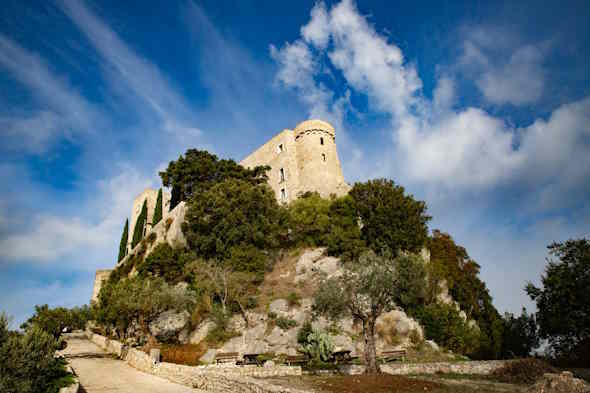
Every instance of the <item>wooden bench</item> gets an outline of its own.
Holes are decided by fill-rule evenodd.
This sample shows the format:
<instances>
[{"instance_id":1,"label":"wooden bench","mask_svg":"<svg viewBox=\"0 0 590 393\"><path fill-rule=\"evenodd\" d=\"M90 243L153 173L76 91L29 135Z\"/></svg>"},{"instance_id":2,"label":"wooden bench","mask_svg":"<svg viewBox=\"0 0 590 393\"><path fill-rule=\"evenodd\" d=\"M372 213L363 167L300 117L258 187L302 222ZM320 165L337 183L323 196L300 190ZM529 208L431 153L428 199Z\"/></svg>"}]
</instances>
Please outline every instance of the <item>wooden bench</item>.
<instances>
[{"instance_id":1,"label":"wooden bench","mask_svg":"<svg viewBox=\"0 0 590 393\"><path fill-rule=\"evenodd\" d=\"M288 365L288 366L307 363L308 359L306 355L289 355L285 357L284 363Z\"/></svg>"},{"instance_id":2,"label":"wooden bench","mask_svg":"<svg viewBox=\"0 0 590 393\"><path fill-rule=\"evenodd\" d=\"M237 352L228 352L226 353L217 353L215 357L215 359L216 363L220 363L237 362L237 361L239 357L239 353Z\"/></svg>"},{"instance_id":3,"label":"wooden bench","mask_svg":"<svg viewBox=\"0 0 590 393\"><path fill-rule=\"evenodd\" d=\"M404 358L406 354L406 350L392 350L388 351L382 351L378 357L379 359L384 361L385 362L394 361L392 360L402 359Z\"/></svg>"},{"instance_id":4,"label":"wooden bench","mask_svg":"<svg viewBox=\"0 0 590 393\"><path fill-rule=\"evenodd\" d=\"M251 353L253 354L244 354L243 356L243 360L241 364L246 365L250 365L254 364L260 366L262 365L262 363L259 359L260 354L256 353Z\"/></svg>"},{"instance_id":5,"label":"wooden bench","mask_svg":"<svg viewBox=\"0 0 590 393\"><path fill-rule=\"evenodd\" d=\"M351 351L349 350L343 350L341 351L337 351L332 353L331 360L335 362L337 364L340 362L348 362L352 360Z\"/></svg>"}]
</instances>

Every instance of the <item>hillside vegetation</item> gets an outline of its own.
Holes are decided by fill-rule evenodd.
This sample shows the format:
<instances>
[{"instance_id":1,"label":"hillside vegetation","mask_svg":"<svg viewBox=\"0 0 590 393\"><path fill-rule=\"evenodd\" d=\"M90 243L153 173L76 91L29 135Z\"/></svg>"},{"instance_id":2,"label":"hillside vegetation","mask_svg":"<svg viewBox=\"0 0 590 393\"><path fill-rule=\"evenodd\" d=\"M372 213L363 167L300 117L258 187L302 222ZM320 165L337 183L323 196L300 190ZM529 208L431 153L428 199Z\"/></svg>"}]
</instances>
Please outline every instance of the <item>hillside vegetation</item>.
<instances>
[{"instance_id":1,"label":"hillside vegetation","mask_svg":"<svg viewBox=\"0 0 590 393\"><path fill-rule=\"evenodd\" d=\"M206 340L222 342L240 333L224 327L233 313L245 315L248 311L256 308L265 295L260 292L261 284L277 262L292 250L310 247L324 247L327 254L340 259L344 275L324 281L314 295L314 315L338 318L349 315L362 322L365 340L365 362L374 364L375 356L374 342L376 318L392 309L401 308L424 326L426 337L453 351L479 358L498 358L513 353L502 343L507 330L505 321L494 307L486 285L478 278L479 266L449 235L436 230L429 237L427 205L407 193L403 187L388 179L377 179L355 184L347 196L323 199L316 193L306 193L289 205L279 205L273 192L267 184L266 167L247 169L230 160L221 160L206 151L188 150L186 154L173 162L160 174L164 185L172 188L172 207L184 200L188 207L183 228L188 244L187 249L172 249L168 244L159 244L145 259L141 250L117 268L101 291L95 309L97 322L109 333L126 340L139 329L149 336L148 325L164 311L189 312L194 327L207 318L216 320L216 328ZM445 285L456 303L441 302L439 296ZM421 251L425 248L430 250L430 262L422 260Z\"/></svg>"}]
</instances>

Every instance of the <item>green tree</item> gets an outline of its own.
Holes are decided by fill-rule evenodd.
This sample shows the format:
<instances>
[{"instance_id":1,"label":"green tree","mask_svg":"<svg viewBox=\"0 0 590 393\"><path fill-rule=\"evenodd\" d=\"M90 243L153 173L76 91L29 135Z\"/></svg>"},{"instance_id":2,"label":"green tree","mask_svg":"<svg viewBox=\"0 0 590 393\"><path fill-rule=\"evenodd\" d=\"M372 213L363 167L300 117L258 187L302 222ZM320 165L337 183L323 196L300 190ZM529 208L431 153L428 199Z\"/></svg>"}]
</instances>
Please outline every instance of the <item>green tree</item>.
<instances>
[{"instance_id":1,"label":"green tree","mask_svg":"<svg viewBox=\"0 0 590 393\"><path fill-rule=\"evenodd\" d=\"M331 202L329 215L330 217L330 230L326 237L326 241L327 251L329 255L338 256L344 261L348 261L356 259L367 250L366 242L361 235L360 220L357 211L355 201L349 194L345 196L337 198Z\"/></svg>"},{"instance_id":2,"label":"green tree","mask_svg":"<svg viewBox=\"0 0 590 393\"><path fill-rule=\"evenodd\" d=\"M152 221L152 227L162 220L163 216L163 201L162 188L160 188L158 192L154 213Z\"/></svg>"},{"instance_id":3,"label":"green tree","mask_svg":"<svg viewBox=\"0 0 590 393\"><path fill-rule=\"evenodd\" d=\"M133 249L142 239L144 234L144 228L146 223L147 217L147 200L144 200L141 210L136 222L133 235L131 248Z\"/></svg>"},{"instance_id":4,"label":"green tree","mask_svg":"<svg viewBox=\"0 0 590 393\"><path fill-rule=\"evenodd\" d=\"M71 330L84 329L87 321L92 319L91 309L86 305L69 309L64 307L49 308L47 304L43 305L36 305L34 314L26 321L21 325L21 329L27 330L36 325L56 339L60 337L64 329L67 328Z\"/></svg>"},{"instance_id":5,"label":"green tree","mask_svg":"<svg viewBox=\"0 0 590 393\"><path fill-rule=\"evenodd\" d=\"M402 259L410 257L404 256L393 258L387 255L380 256L371 251L361 255L356 261L344 264L344 275L323 281L315 295L313 309L316 314L324 315L335 320L345 316L351 316L361 321L363 325L363 334L365 343L364 354L367 373L379 372L376 360L375 333L376 320L382 314L392 310L399 306L418 303L418 299L410 298L411 293L418 293L422 291L415 291L407 292L408 287L419 286L419 280L409 285L402 281L408 276L400 274L400 265L407 262L407 260L402 263ZM424 284L424 276L422 280Z\"/></svg>"},{"instance_id":6,"label":"green tree","mask_svg":"<svg viewBox=\"0 0 590 393\"><path fill-rule=\"evenodd\" d=\"M291 232L292 241L297 245L314 247L326 245L326 237L330 231L330 209L331 201L323 198L317 193L306 193L291 203L288 208L289 214L289 228Z\"/></svg>"},{"instance_id":7,"label":"green tree","mask_svg":"<svg viewBox=\"0 0 590 393\"><path fill-rule=\"evenodd\" d=\"M590 299L587 292L590 287L590 239L571 239L561 243L553 243L548 246L550 256L544 273L541 277L541 287L537 287L529 282L525 289L527 293L536 304L538 310L536 316L541 338L548 339L554 356L563 360L568 360L581 366L590 366Z\"/></svg>"},{"instance_id":8,"label":"green tree","mask_svg":"<svg viewBox=\"0 0 590 393\"><path fill-rule=\"evenodd\" d=\"M437 303L432 303L416 310L414 315L420 322L424 329L425 336L446 348L458 353L465 354L471 354L477 352L479 348L480 342L479 332L477 328L471 327L467 321L462 318L458 310L452 305Z\"/></svg>"},{"instance_id":9,"label":"green tree","mask_svg":"<svg viewBox=\"0 0 590 393\"><path fill-rule=\"evenodd\" d=\"M426 214L426 202L416 200L410 195L406 195L403 187L395 184L392 180L382 179L377 179L361 183L356 183L349 193L354 200L357 214L362 223L361 233L362 237L370 248L379 253L386 249L390 250L394 255L401 251L418 252L427 241L427 223L431 217Z\"/></svg>"},{"instance_id":10,"label":"green tree","mask_svg":"<svg viewBox=\"0 0 590 393\"><path fill-rule=\"evenodd\" d=\"M52 334L46 332L37 324L30 325L23 333L8 331L8 319L4 313L0 313L0 392L39 393L57 392L61 386L66 386L64 378L68 375L61 359L54 357L59 344Z\"/></svg>"},{"instance_id":11,"label":"green tree","mask_svg":"<svg viewBox=\"0 0 590 393\"><path fill-rule=\"evenodd\" d=\"M161 243L156 246L143 262L139 263L137 267L138 274L142 277L154 276L161 277L168 283L176 284L184 279L184 271L185 265L193 259L193 255L185 250L172 248L168 243Z\"/></svg>"},{"instance_id":12,"label":"green tree","mask_svg":"<svg viewBox=\"0 0 590 393\"><path fill-rule=\"evenodd\" d=\"M456 244L452 236L435 229L429 241L431 260L428 266L429 300L434 302L439 291L441 284L445 282L453 299L459 303L461 309L466 313L468 318L476 321L481 331L478 352L469 354L477 358L497 358L501 356L504 321L492 302L492 298L485 284L479 277L480 266L469 256L465 248Z\"/></svg>"},{"instance_id":13,"label":"green tree","mask_svg":"<svg viewBox=\"0 0 590 393\"><path fill-rule=\"evenodd\" d=\"M126 255L127 253L128 231L128 219L126 219L123 232L121 237L118 257L117 262L121 261Z\"/></svg>"},{"instance_id":14,"label":"green tree","mask_svg":"<svg viewBox=\"0 0 590 393\"><path fill-rule=\"evenodd\" d=\"M122 279L114 283L108 282L102 287L99 296L99 300L95 308L96 321L111 331L116 331L120 338L126 338L128 328L133 322L137 323L144 334L149 335L149 323L155 319L162 312L173 309L178 311L191 310L195 303L195 294L191 291L179 286L172 286L168 284L160 277L136 277Z\"/></svg>"},{"instance_id":15,"label":"green tree","mask_svg":"<svg viewBox=\"0 0 590 393\"><path fill-rule=\"evenodd\" d=\"M517 317L510 313L505 313L504 318L504 334L502 342L503 346L502 354L504 358L522 358L529 357L533 349L539 346L538 326L535 319L534 314L528 314L525 307L523 307L521 315Z\"/></svg>"},{"instance_id":16,"label":"green tree","mask_svg":"<svg viewBox=\"0 0 590 393\"><path fill-rule=\"evenodd\" d=\"M159 172L162 179L163 185L172 189L170 207L171 211L180 201L187 201L194 195L205 192L209 188L215 184L230 178L242 180L255 184L265 183L267 180L266 172L271 168L267 166L261 166L250 169L244 167L231 160L220 159L215 155L203 150L189 149L184 156L180 156L177 161L171 161L165 171Z\"/></svg>"},{"instance_id":17,"label":"green tree","mask_svg":"<svg viewBox=\"0 0 590 393\"><path fill-rule=\"evenodd\" d=\"M278 248L286 236L284 230L286 218L285 210L277 204L274 193L267 184L255 185L247 181L235 179L228 179L214 185L202 193L195 194L189 204L182 230L186 236L190 248L198 257L230 262L236 271L248 271L263 274L268 252Z\"/></svg>"}]
</instances>

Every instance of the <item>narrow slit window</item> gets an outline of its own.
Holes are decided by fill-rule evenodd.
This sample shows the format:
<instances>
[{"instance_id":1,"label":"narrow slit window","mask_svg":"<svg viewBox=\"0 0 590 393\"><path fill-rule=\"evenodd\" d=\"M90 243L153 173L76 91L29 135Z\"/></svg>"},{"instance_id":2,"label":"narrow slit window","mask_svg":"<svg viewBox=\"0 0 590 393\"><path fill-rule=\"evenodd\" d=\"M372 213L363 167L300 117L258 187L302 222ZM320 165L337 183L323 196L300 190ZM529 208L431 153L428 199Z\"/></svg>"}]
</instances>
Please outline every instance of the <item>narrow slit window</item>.
<instances>
[{"instance_id":1,"label":"narrow slit window","mask_svg":"<svg viewBox=\"0 0 590 393\"><path fill-rule=\"evenodd\" d=\"M283 151L283 144L279 144L277 148L278 153L284 152Z\"/></svg>"},{"instance_id":2,"label":"narrow slit window","mask_svg":"<svg viewBox=\"0 0 590 393\"><path fill-rule=\"evenodd\" d=\"M326 157L325 153L322 153L322 161L326 162L324 161L326 161Z\"/></svg>"},{"instance_id":3,"label":"narrow slit window","mask_svg":"<svg viewBox=\"0 0 590 393\"><path fill-rule=\"evenodd\" d=\"M285 173L283 168L280 168L280 182L286 181L285 180Z\"/></svg>"},{"instance_id":4,"label":"narrow slit window","mask_svg":"<svg viewBox=\"0 0 590 393\"><path fill-rule=\"evenodd\" d=\"M320 144L323 145L324 145L324 141L323 137L320 137Z\"/></svg>"},{"instance_id":5,"label":"narrow slit window","mask_svg":"<svg viewBox=\"0 0 590 393\"><path fill-rule=\"evenodd\" d=\"M283 189L281 189L281 201L285 202L286 200L286 191L283 187Z\"/></svg>"}]
</instances>

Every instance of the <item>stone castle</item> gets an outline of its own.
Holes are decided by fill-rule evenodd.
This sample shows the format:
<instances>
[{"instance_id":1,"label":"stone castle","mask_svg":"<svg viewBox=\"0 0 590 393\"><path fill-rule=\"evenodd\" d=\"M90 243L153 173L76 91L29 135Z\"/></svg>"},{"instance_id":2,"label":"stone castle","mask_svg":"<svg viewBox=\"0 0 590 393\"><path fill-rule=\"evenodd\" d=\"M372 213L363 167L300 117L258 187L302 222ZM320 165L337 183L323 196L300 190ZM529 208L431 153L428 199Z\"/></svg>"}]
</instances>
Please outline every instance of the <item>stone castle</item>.
<instances>
[{"instance_id":1,"label":"stone castle","mask_svg":"<svg viewBox=\"0 0 590 393\"><path fill-rule=\"evenodd\" d=\"M244 166L252 168L256 166L267 165L272 169L268 172L269 184L275 192L278 201L282 203L289 203L306 192L318 192L321 196L326 198L333 194L340 196L346 194L351 187L344 180L335 142L335 129L328 123L321 120L307 120L297 125L294 130L286 129L276 135L239 163Z\"/></svg>"},{"instance_id":2,"label":"stone castle","mask_svg":"<svg viewBox=\"0 0 590 393\"><path fill-rule=\"evenodd\" d=\"M307 120L298 124L294 130L284 129L241 161L242 166L251 168L256 166L267 165L271 168L268 172L268 183L273 190L279 203L288 203L307 192L317 192L326 199L332 195L343 196L351 189L344 179L336 147L334 127L327 122L320 120ZM127 247L127 255L132 252L132 239L138 217L145 200L147 207L147 218L143 231L144 237L150 232L155 232L159 242L165 241L172 245L181 245L185 243L180 225L184 218L185 208L183 202L170 211L170 193L163 190L163 218L157 227L152 224L157 199L158 189L147 188L134 199L129 224ZM92 300L97 300L102 283L109 275L111 270L96 271ZM172 230L168 227L163 231L166 221L172 221Z\"/></svg>"}]
</instances>

